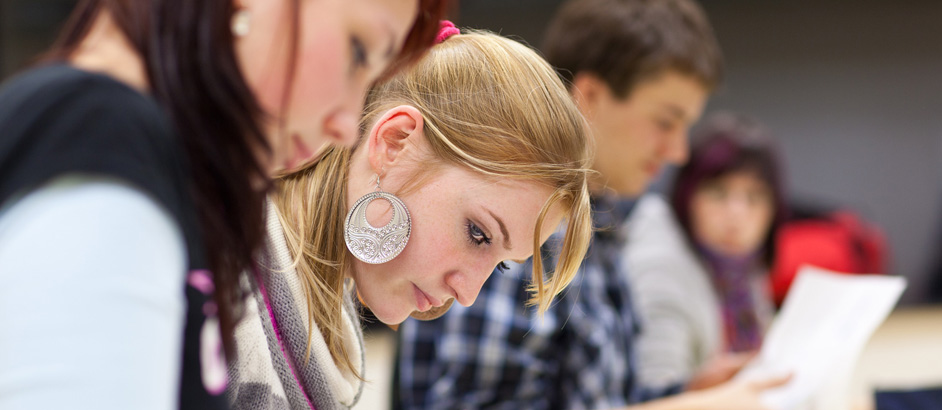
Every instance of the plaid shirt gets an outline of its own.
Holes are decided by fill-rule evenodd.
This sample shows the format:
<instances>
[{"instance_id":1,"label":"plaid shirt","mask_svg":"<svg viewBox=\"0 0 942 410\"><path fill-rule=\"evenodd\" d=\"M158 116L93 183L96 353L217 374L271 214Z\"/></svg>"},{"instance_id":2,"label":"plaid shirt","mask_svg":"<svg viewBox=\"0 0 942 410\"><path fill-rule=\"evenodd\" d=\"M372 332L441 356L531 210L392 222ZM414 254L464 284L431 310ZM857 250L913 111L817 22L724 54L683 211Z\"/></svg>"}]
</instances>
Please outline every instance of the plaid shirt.
<instances>
[{"instance_id":1,"label":"plaid shirt","mask_svg":"<svg viewBox=\"0 0 942 410\"><path fill-rule=\"evenodd\" d=\"M534 309L524 307L528 297L526 286L531 277L532 261L514 266L503 275L496 271L485 283L474 305L467 308L456 305L442 318L427 322L410 319L402 325L393 394L396 407L406 409L608 409L678 393L680 385L662 389L650 389L638 387L634 367L633 343L639 328L631 304L631 292L620 259L625 242L623 225L633 205L633 201L615 201L609 197L593 200L593 220L598 229L578 276L540 320Z\"/></svg>"}]
</instances>

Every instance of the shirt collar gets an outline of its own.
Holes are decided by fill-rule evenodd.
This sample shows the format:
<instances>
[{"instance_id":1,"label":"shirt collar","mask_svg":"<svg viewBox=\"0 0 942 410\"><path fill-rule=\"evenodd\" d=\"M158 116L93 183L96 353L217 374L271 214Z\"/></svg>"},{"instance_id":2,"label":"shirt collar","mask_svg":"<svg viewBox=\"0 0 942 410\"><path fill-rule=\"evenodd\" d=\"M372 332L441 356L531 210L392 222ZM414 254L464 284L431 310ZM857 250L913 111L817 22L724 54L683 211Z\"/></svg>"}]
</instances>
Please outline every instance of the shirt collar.
<instances>
[{"instance_id":1,"label":"shirt collar","mask_svg":"<svg viewBox=\"0 0 942 410\"><path fill-rule=\"evenodd\" d=\"M602 236L619 234L618 233L637 203L637 198L620 197L613 194L604 194L591 197L591 201L593 226L597 233Z\"/></svg>"}]
</instances>

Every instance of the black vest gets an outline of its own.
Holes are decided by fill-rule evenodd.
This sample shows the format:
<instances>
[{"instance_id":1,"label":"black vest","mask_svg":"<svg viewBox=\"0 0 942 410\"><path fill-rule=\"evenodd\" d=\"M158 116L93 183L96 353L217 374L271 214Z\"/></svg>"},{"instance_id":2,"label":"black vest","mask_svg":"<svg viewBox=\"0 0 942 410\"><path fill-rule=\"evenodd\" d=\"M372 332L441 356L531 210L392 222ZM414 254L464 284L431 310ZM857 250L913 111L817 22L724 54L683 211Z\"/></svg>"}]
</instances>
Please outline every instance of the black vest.
<instances>
[{"instance_id":1,"label":"black vest","mask_svg":"<svg viewBox=\"0 0 942 410\"><path fill-rule=\"evenodd\" d=\"M71 174L112 177L128 182L147 194L173 215L185 238L188 258L187 284L180 284L188 302L183 349L180 393L180 409L226 409L227 405L223 393L226 382L226 372L213 293L212 275L209 271L195 207L190 192L185 156L170 121L154 100L109 77L83 71L64 65L51 65L29 71L7 82L0 90L0 210L10 201L60 176Z\"/></svg>"}]
</instances>

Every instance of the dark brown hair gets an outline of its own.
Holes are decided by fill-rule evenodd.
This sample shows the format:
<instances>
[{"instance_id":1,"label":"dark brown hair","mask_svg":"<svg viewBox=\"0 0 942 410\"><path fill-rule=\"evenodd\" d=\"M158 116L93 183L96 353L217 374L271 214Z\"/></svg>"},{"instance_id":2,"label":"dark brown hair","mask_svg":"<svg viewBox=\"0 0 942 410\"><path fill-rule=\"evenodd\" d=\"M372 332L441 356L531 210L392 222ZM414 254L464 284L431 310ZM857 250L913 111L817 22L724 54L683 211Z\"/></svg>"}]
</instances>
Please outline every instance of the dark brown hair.
<instances>
[{"instance_id":1,"label":"dark brown hair","mask_svg":"<svg viewBox=\"0 0 942 410\"><path fill-rule=\"evenodd\" d=\"M723 64L719 46L704 12L693 0L571 0L560 7L545 33L542 51L547 59L570 85L576 74L584 72L596 75L607 83L614 95L625 99L639 82L671 69L695 77L710 91L721 83Z\"/></svg>"},{"instance_id":2,"label":"dark brown hair","mask_svg":"<svg viewBox=\"0 0 942 410\"><path fill-rule=\"evenodd\" d=\"M772 244L777 229L787 218L788 212L783 171L776 144L770 132L758 122L750 117L729 113L716 113L707 118L693 133L690 159L677 173L671 195L671 204L678 220L689 242L695 243L690 221L690 206L694 193L703 184L736 172L751 172L768 186L772 194L774 213L772 223L763 242L763 255L766 262L771 262L773 249Z\"/></svg>"},{"instance_id":3,"label":"dark brown hair","mask_svg":"<svg viewBox=\"0 0 942 410\"><path fill-rule=\"evenodd\" d=\"M397 57L384 72L383 79L388 78L421 59L433 44L439 30L439 22L444 19L452 0L419 0L419 10L414 23L404 42L402 49Z\"/></svg>"},{"instance_id":4,"label":"dark brown hair","mask_svg":"<svg viewBox=\"0 0 942 410\"><path fill-rule=\"evenodd\" d=\"M239 277L244 270L254 268L254 258L263 241L263 205L269 177L259 164L256 151L270 152L261 124L263 112L243 77L235 54L230 23L235 10L233 0L81 0L45 59L68 59L84 39L101 12L109 13L142 61L153 98L168 112L188 157L192 181L191 188L198 210L209 266L213 270L223 338L230 353L232 331L242 312L243 292L239 285ZM417 60L432 45L440 19L446 8L447 0L421 0L418 15L401 51L391 65L397 69ZM297 46L299 0L289 0L291 15L295 16L291 26L292 50ZM289 85L294 73L292 61L287 72ZM287 101L291 86L282 98Z\"/></svg>"}]
</instances>

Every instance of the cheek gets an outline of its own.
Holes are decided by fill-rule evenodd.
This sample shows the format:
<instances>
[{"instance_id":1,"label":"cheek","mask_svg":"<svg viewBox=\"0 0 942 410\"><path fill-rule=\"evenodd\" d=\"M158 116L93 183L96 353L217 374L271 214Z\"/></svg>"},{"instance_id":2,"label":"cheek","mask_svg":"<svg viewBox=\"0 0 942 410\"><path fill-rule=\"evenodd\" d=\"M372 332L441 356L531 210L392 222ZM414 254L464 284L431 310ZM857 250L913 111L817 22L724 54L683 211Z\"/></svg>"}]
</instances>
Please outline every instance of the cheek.
<instances>
[{"instance_id":1,"label":"cheek","mask_svg":"<svg viewBox=\"0 0 942 410\"><path fill-rule=\"evenodd\" d=\"M659 129L650 120L634 117L628 117L623 125L623 138L621 142L627 155L646 161L650 161L652 156L655 155L664 139L660 134Z\"/></svg>"},{"instance_id":2,"label":"cheek","mask_svg":"<svg viewBox=\"0 0 942 410\"><path fill-rule=\"evenodd\" d=\"M419 215L413 213L411 238L401 253L396 258L382 266L383 280L391 280L403 282L410 281L419 281L423 282L427 279L441 276L451 268L450 262L455 260L461 251L461 243L451 234L455 229L450 229L437 221L421 218L421 211Z\"/></svg>"},{"instance_id":3,"label":"cheek","mask_svg":"<svg viewBox=\"0 0 942 410\"><path fill-rule=\"evenodd\" d=\"M767 207L763 207L756 210L753 217L750 221L750 238L753 245L757 246L761 245L761 242L765 237L770 229L773 217L773 211Z\"/></svg>"},{"instance_id":4,"label":"cheek","mask_svg":"<svg viewBox=\"0 0 942 410\"><path fill-rule=\"evenodd\" d=\"M695 197L691 200L690 211L690 218L691 228L695 237L699 240L706 243L711 244L716 241L716 237L718 233L719 218L718 209L711 204L709 200L700 199Z\"/></svg>"},{"instance_id":5,"label":"cheek","mask_svg":"<svg viewBox=\"0 0 942 410\"><path fill-rule=\"evenodd\" d=\"M425 265L439 272L447 268L444 263L457 257L467 243L463 236L465 232L462 218L456 210L461 206L461 200L455 196L454 182L446 181L432 181L404 199L407 204L412 215L412 239L406 249Z\"/></svg>"},{"instance_id":6,"label":"cheek","mask_svg":"<svg viewBox=\"0 0 942 410\"><path fill-rule=\"evenodd\" d=\"M319 30L314 30L309 34L302 32L302 42L299 46L292 87L288 123L289 129L306 133L319 132L321 124L332 109L347 99L350 88L349 68L346 41L337 28L332 25Z\"/></svg>"},{"instance_id":7,"label":"cheek","mask_svg":"<svg viewBox=\"0 0 942 410\"><path fill-rule=\"evenodd\" d=\"M416 256L415 264L424 267L420 275L427 276L434 276L441 275L451 268L450 262L458 258L463 250L461 238L454 232L458 230L445 224L433 222L426 224L414 224L418 238L417 242L410 253Z\"/></svg>"}]
</instances>

